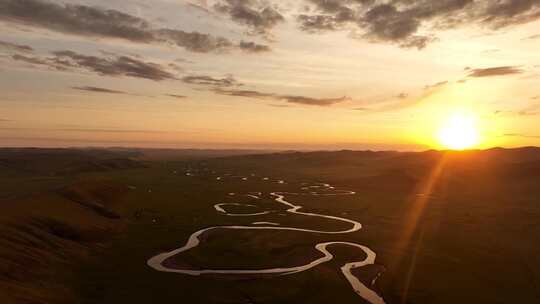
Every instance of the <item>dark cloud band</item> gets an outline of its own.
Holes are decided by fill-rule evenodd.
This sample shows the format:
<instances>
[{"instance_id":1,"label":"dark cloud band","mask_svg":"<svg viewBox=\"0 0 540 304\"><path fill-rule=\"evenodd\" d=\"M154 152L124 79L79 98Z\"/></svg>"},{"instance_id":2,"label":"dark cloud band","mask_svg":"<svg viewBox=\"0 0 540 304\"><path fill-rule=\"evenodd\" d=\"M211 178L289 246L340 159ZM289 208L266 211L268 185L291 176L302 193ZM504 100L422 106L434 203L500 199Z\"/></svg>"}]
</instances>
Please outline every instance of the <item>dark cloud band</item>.
<instances>
[{"instance_id":1,"label":"dark cloud band","mask_svg":"<svg viewBox=\"0 0 540 304\"><path fill-rule=\"evenodd\" d=\"M182 77L183 82L188 84L206 86L214 87L218 88L223 87L228 87L241 86L242 84L237 81L233 76L229 76L222 78L217 78L205 75L193 75L189 76Z\"/></svg>"},{"instance_id":2,"label":"dark cloud band","mask_svg":"<svg viewBox=\"0 0 540 304\"><path fill-rule=\"evenodd\" d=\"M392 0L388 1L376 0L305 0L313 6L312 12L298 15L297 20L301 29L311 33L346 29L356 32L355 37L377 42L393 43L405 48L415 48L422 49L431 42L436 40L436 31L467 25L486 27L494 30L513 25L527 23L540 19L540 2L536 0L514 0L510 1L492 0L475 1L471 0Z\"/></svg>"},{"instance_id":3,"label":"dark cloud band","mask_svg":"<svg viewBox=\"0 0 540 304\"><path fill-rule=\"evenodd\" d=\"M223 89L220 88L212 90L217 94L231 96L251 98L262 99L266 99L282 101L289 103L306 105L317 106L329 106L351 100L350 98L345 96L337 98L315 98L303 96L287 95L281 95L273 93L267 93L249 90L245 90Z\"/></svg>"},{"instance_id":4,"label":"dark cloud band","mask_svg":"<svg viewBox=\"0 0 540 304\"><path fill-rule=\"evenodd\" d=\"M47 57L39 56L29 56L16 54L11 57L14 61L21 61L32 65L43 66L53 70L64 71L74 70L75 71L87 71L106 76L123 77L130 77L148 79L156 81L169 80L177 79L175 75L169 71L162 65L127 56L117 55L105 56L101 57L82 54L76 52L64 50L53 52L51 56Z\"/></svg>"},{"instance_id":5,"label":"dark cloud band","mask_svg":"<svg viewBox=\"0 0 540 304\"><path fill-rule=\"evenodd\" d=\"M0 41L0 49L6 49L11 51L24 52L32 52L35 50L31 47L26 45L22 45L14 43L4 41Z\"/></svg>"},{"instance_id":6,"label":"dark cloud band","mask_svg":"<svg viewBox=\"0 0 540 304\"><path fill-rule=\"evenodd\" d=\"M481 77L489 77L509 75L519 74L524 73L524 71L518 67L512 66L500 66L502 67L480 68L476 69L472 69L468 75L470 77L480 78Z\"/></svg>"},{"instance_id":7,"label":"dark cloud band","mask_svg":"<svg viewBox=\"0 0 540 304\"><path fill-rule=\"evenodd\" d=\"M0 21L12 23L74 35L113 39L122 39L134 42L150 44L154 43L175 45L184 48L189 51L203 53L226 50L234 48L244 50L239 44L232 43L229 39L196 32L187 32L182 30L163 28L165 29L154 28L147 20L115 10L82 5L68 4L63 5L41 0L0 0Z\"/></svg>"},{"instance_id":8,"label":"dark cloud band","mask_svg":"<svg viewBox=\"0 0 540 304\"><path fill-rule=\"evenodd\" d=\"M82 86L80 87L72 87L72 89L82 91L84 91L96 93L118 94L129 94L129 93L122 91L109 89L105 88L90 86Z\"/></svg>"},{"instance_id":9,"label":"dark cloud band","mask_svg":"<svg viewBox=\"0 0 540 304\"><path fill-rule=\"evenodd\" d=\"M214 9L219 13L227 15L232 20L235 22L249 27L252 34L258 34L266 36L269 35L269 31L278 24L285 20L283 16L275 9L271 6L260 3L255 0L222 0L214 5Z\"/></svg>"}]
</instances>

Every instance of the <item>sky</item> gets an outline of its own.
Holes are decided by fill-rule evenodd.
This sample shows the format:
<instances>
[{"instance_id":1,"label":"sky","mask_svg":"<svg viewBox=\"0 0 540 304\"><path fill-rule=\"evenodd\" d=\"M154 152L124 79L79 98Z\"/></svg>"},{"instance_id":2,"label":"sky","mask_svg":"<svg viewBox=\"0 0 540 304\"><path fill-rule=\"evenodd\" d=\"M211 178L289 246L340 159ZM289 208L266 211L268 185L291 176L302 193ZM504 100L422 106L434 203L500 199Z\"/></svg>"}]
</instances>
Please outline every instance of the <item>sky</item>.
<instances>
[{"instance_id":1,"label":"sky","mask_svg":"<svg viewBox=\"0 0 540 304\"><path fill-rule=\"evenodd\" d=\"M453 114L460 113L473 117L479 136L478 148L540 145L540 1L534 0L142 0L0 0L0 146L114 146L170 148L358 149L389 150L417 150L441 148L436 133Z\"/></svg>"}]
</instances>

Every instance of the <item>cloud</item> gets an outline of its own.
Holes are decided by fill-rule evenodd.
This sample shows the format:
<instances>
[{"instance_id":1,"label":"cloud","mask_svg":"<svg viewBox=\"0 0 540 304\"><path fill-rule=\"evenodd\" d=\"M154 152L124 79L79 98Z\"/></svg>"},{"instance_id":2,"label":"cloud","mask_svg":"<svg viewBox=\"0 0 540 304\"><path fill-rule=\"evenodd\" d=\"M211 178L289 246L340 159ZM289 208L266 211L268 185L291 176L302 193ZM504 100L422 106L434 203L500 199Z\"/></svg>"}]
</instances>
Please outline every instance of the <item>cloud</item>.
<instances>
[{"instance_id":1,"label":"cloud","mask_svg":"<svg viewBox=\"0 0 540 304\"><path fill-rule=\"evenodd\" d=\"M540 139L540 136L536 135L530 135L518 133L506 133L508 134L503 134L504 137L516 137L527 138L531 138Z\"/></svg>"},{"instance_id":2,"label":"cloud","mask_svg":"<svg viewBox=\"0 0 540 304\"><path fill-rule=\"evenodd\" d=\"M258 53L267 52L271 51L270 47L266 45L258 44L253 42L249 42L241 41L239 45L239 48L244 51L250 53Z\"/></svg>"},{"instance_id":3,"label":"cloud","mask_svg":"<svg viewBox=\"0 0 540 304\"><path fill-rule=\"evenodd\" d=\"M22 45L14 43L4 41L0 41L0 49L5 49L10 51L25 52L33 52L33 48L29 46L25 45Z\"/></svg>"},{"instance_id":4,"label":"cloud","mask_svg":"<svg viewBox=\"0 0 540 304\"><path fill-rule=\"evenodd\" d=\"M46 1L36 0L3 0L0 6L0 18L5 21L71 34L97 36L97 37L118 38L139 42L151 42L157 40L150 30L150 24L143 19L114 10L106 10L98 8L81 5L69 4L62 5Z\"/></svg>"},{"instance_id":5,"label":"cloud","mask_svg":"<svg viewBox=\"0 0 540 304\"><path fill-rule=\"evenodd\" d=\"M375 40L386 41L391 41L401 43L410 43L405 40L408 38L414 36L420 25L420 21L416 18L412 18L407 14L400 11L392 4L380 4L369 9L360 19L359 24L363 26L367 29L365 37ZM422 41L422 38L416 38L416 40L421 39Z\"/></svg>"},{"instance_id":6,"label":"cloud","mask_svg":"<svg viewBox=\"0 0 540 304\"><path fill-rule=\"evenodd\" d=\"M232 47L233 43L228 39L221 37L216 37L208 34L204 34L197 32L186 32L181 30L167 29L160 29L155 32L156 37L160 38L169 43L184 48L189 51L201 53L205 53L213 51L223 51Z\"/></svg>"},{"instance_id":7,"label":"cloud","mask_svg":"<svg viewBox=\"0 0 540 304\"><path fill-rule=\"evenodd\" d=\"M396 98L401 99L405 99L409 97L409 94L407 93L403 92L395 96Z\"/></svg>"},{"instance_id":8,"label":"cloud","mask_svg":"<svg viewBox=\"0 0 540 304\"><path fill-rule=\"evenodd\" d=\"M228 90L219 88L212 90L217 94L231 96L241 97L254 98L262 99L266 98L275 97L276 95L272 93L266 93L250 90Z\"/></svg>"},{"instance_id":9,"label":"cloud","mask_svg":"<svg viewBox=\"0 0 540 304\"><path fill-rule=\"evenodd\" d=\"M533 116L540 115L540 103L536 103L538 104L533 104L519 111L518 114L521 116Z\"/></svg>"},{"instance_id":10,"label":"cloud","mask_svg":"<svg viewBox=\"0 0 540 304\"><path fill-rule=\"evenodd\" d=\"M203 12L207 14L212 15L212 13L209 9L204 6L197 4L189 2L185 5L196 10Z\"/></svg>"},{"instance_id":11,"label":"cloud","mask_svg":"<svg viewBox=\"0 0 540 304\"><path fill-rule=\"evenodd\" d=\"M266 36L268 35L270 30L278 24L285 20L283 16L275 9L269 5L265 5L255 0L222 0L214 5L214 9L219 13L227 15L232 20L237 23L244 25L250 28L250 34L258 34Z\"/></svg>"},{"instance_id":12,"label":"cloud","mask_svg":"<svg viewBox=\"0 0 540 304\"><path fill-rule=\"evenodd\" d=\"M164 96L167 96L178 99L183 99L187 98L187 96L174 94L167 94Z\"/></svg>"},{"instance_id":13,"label":"cloud","mask_svg":"<svg viewBox=\"0 0 540 304\"><path fill-rule=\"evenodd\" d=\"M510 25L527 23L540 19L540 2L536 0L515 0L509 1L491 0L483 13L484 18L483 22L488 24L494 28L498 28L505 27Z\"/></svg>"},{"instance_id":14,"label":"cloud","mask_svg":"<svg viewBox=\"0 0 540 304\"><path fill-rule=\"evenodd\" d=\"M311 15L301 14L297 17L297 21L299 22L301 30L311 33L318 33L328 31L334 31L339 29L343 27L344 23L343 21L339 21L336 17L332 16L324 15Z\"/></svg>"},{"instance_id":15,"label":"cloud","mask_svg":"<svg viewBox=\"0 0 540 304\"><path fill-rule=\"evenodd\" d=\"M520 74L524 72L523 70L515 66L499 66L501 67L484 68L472 69L468 75L468 77L473 77L477 78L484 77L488 77L508 75Z\"/></svg>"},{"instance_id":16,"label":"cloud","mask_svg":"<svg viewBox=\"0 0 540 304\"><path fill-rule=\"evenodd\" d=\"M337 98L314 98L302 96L294 96L280 96L276 97L287 102L292 103L307 105L324 106L328 106L340 103L351 100L351 98L345 96Z\"/></svg>"},{"instance_id":17,"label":"cloud","mask_svg":"<svg viewBox=\"0 0 540 304\"><path fill-rule=\"evenodd\" d=\"M397 44L403 48L414 48L421 49L437 39L431 35L422 35L418 34L424 19L431 19L437 14L445 14L462 6L461 2L469 1L440 1L436 2L424 0L419 1L409 0L384 1L366 0L309 0L315 7L316 14L302 14L297 17L301 29L308 32L317 32L329 30L338 30L345 29L354 31L352 37L368 40L374 42L387 42Z\"/></svg>"},{"instance_id":18,"label":"cloud","mask_svg":"<svg viewBox=\"0 0 540 304\"><path fill-rule=\"evenodd\" d=\"M174 75L167 71L163 67L158 64L144 61L126 56L102 57L84 55L71 51L58 51L53 53L56 56L54 60L70 67L77 67L89 70L97 73L101 75L112 76L125 76L148 79L158 81L170 79L177 79Z\"/></svg>"},{"instance_id":19,"label":"cloud","mask_svg":"<svg viewBox=\"0 0 540 304\"><path fill-rule=\"evenodd\" d=\"M80 128L58 128L53 130L56 130L54 131L73 132L95 133L171 133L166 131L152 130L148 130L126 129L102 129Z\"/></svg>"},{"instance_id":20,"label":"cloud","mask_svg":"<svg viewBox=\"0 0 540 304\"><path fill-rule=\"evenodd\" d=\"M231 48L240 48L226 38L214 36L197 32L187 32L179 29L155 28L147 20L115 10L76 4L59 4L42 0L1 0L0 5L0 21L73 35L84 37L94 37L106 39L121 39L143 44L166 44L179 46L189 51L203 53L227 50Z\"/></svg>"},{"instance_id":21,"label":"cloud","mask_svg":"<svg viewBox=\"0 0 540 304\"><path fill-rule=\"evenodd\" d=\"M297 21L299 24L301 29L307 32L313 33L338 30L343 28L348 24L357 20L359 12L352 6L349 4L362 4L362 2L366 4L374 1L358 1L324 0L306 0L315 6L315 13L311 14L301 14L297 16Z\"/></svg>"},{"instance_id":22,"label":"cloud","mask_svg":"<svg viewBox=\"0 0 540 304\"><path fill-rule=\"evenodd\" d=\"M170 72L164 67L156 63L148 62L127 56L115 55L100 57L81 54L73 51L64 50L54 52L52 57L27 56L19 54L12 55L12 59L16 61L20 61L35 65L45 66L51 69L63 71L70 70L84 70L106 76L143 78L158 81L176 79L176 76Z\"/></svg>"},{"instance_id":23,"label":"cloud","mask_svg":"<svg viewBox=\"0 0 540 304\"><path fill-rule=\"evenodd\" d=\"M449 81L441 81L435 83L426 85L420 90L418 94L401 93L382 100L383 101L372 102L370 103L375 105L372 107L360 107L352 110L367 112L365 113L370 113L387 112L400 110L415 106L424 102L433 95L437 94L446 88L450 83Z\"/></svg>"},{"instance_id":24,"label":"cloud","mask_svg":"<svg viewBox=\"0 0 540 304\"><path fill-rule=\"evenodd\" d=\"M260 99L268 99L273 100L284 101L288 103L308 105L317 106L329 106L351 100L351 98L345 96L337 98L315 98L303 96L289 95L281 95L273 93L267 93L249 90L245 90L223 89L219 88L212 90L217 94L231 96L251 98Z\"/></svg>"},{"instance_id":25,"label":"cloud","mask_svg":"<svg viewBox=\"0 0 540 304\"><path fill-rule=\"evenodd\" d=\"M436 83L424 86L424 90L430 90L439 88L448 84L448 81L441 81Z\"/></svg>"},{"instance_id":26,"label":"cloud","mask_svg":"<svg viewBox=\"0 0 540 304\"><path fill-rule=\"evenodd\" d=\"M366 112L371 110L370 108L362 107L355 107L357 108L353 108L352 110L357 111Z\"/></svg>"},{"instance_id":27,"label":"cloud","mask_svg":"<svg viewBox=\"0 0 540 304\"><path fill-rule=\"evenodd\" d=\"M303 0L309 7L295 17L301 30L310 33L344 30L351 31L354 37L374 42L391 43L401 47L422 49L437 39L437 32L457 27L474 26L495 30L540 20L540 2L536 0L441 0L437 1L427 0ZM231 49L252 50L244 44L234 42L228 39L194 31L190 32L178 29L156 27L148 20L116 10L77 4L61 4L57 2L42 0L1 0L0 5L0 21L79 36L111 39L122 39L138 43L175 45L193 52L220 52ZM285 22L285 17L275 7L282 2L265 0L218 0L212 9L218 13L227 16L232 20L249 28L249 33L262 35L268 38L272 29L279 24ZM530 39L536 39L539 35L532 35ZM208 10L200 5L198 9Z\"/></svg>"},{"instance_id":28,"label":"cloud","mask_svg":"<svg viewBox=\"0 0 540 304\"><path fill-rule=\"evenodd\" d=\"M428 97L434 93L427 93L418 97L414 97L396 100L386 103L381 106L370 108L356 108L355 110L375 113L395 111L405 109L417 105L421 103Z\"/></svg>"},{"instance_id":29,"label":"cloud","mask_svg":"<svg viewBox=\"0 0 540 304\"><path fill-rule=\"evenodd\" d=\"M494 112L495 115L514 116L535 116L540 115L540 103L535 103L527 106L519 110L498 110Z\"/></svg>"},{"instance_id":30,"label":"cloud","mask_svg":"<svg viewBox=\"0 0 540 304\"><path fill-rule=\"evenodd\" d=\"M422 36L411 36L398 43L398 45L402 48L415 48L419 50L424 49L428 44L437 40L439 40L438 39L434 37Z\"/></svg>"},{"instance_id":31,"label":"cloud","mask_svg":"<svg viewBox=\"0 0 540 304\"><path fill-rule=\"evenodd\" d=\"M81 87L72 87L72 89L76 90L92 92L99 93L118 94L130 94L128 93L123 91L113 90L105 88L89 86L83 86Z\"/></svg>"},{"instance_id":32,"label":"cloud","mask_svg":"<svg viewBox=\"0 0 540 304\"><path fill-rule=\"evenodd\" d=\"M159 64L145 61L128 56L116 55L104 56L100 57L81 54L71 51L57 51L52 53L52 56L47 57L43 56L30 56L18 54L11 56L11 60L25 62L33 65L44 66L50 69L61 71L76 70L82 70L91 72L106 76L143 78L156 81L176 79L176 76Z\"/></svg>"},{"instance_id":33,"label":"cloud","mask_svg":"<svg viewBox=\"0 0 540 304\"><path fill-rule=\"evenodd\" d=\"M233 76L227 76L223 78L217 78L205 75L193 75L189 76L182 77L183 82L188 84L197 85L216 87L226 87L241 86L242 84L237 81Z\"/></svg>"},{"instance_id":34,"label":"cloud","mask_svg":"<svg viewBox=\"0 0 540 304\"><path fill-rule=\"evenodd\" d=\"M540 34L537 34L533 35L526 37L523 39L521 40L533 40L540 39Z\"/></svg>"},{"instance_id":35,"label":"cloud","mask_svg":"<svg viewBox=\"0 0 540 304\"><path fill-rule=\"evenodd\" d=\"M324 31L347 30L354 31L352 37L364 39L374 42L392 43L404 48L416 48L421 49L437 39L436 34L440 31L462 26L478 26L496 30L514 25L528 23L540 19L540 2L536 0L515 0L511 1L491 0L478 1L470 0L392 0L388 1L378 0L305 0L311 4L311 9L306 13L298 15L297 19L300 29L312 33Z\"/></svg>"},{"instance_id":36,"label":"cloud","mask_svg":"<svg viewBox=\"0 0 540 304\"><path fill-rule=\"evenodd\" d=\"M22 55L20 54L13 54L11 58L16 61L19 61L35 65L48 65L49 63L47 60L39 57Z\"/></svg>"}]
</instances>

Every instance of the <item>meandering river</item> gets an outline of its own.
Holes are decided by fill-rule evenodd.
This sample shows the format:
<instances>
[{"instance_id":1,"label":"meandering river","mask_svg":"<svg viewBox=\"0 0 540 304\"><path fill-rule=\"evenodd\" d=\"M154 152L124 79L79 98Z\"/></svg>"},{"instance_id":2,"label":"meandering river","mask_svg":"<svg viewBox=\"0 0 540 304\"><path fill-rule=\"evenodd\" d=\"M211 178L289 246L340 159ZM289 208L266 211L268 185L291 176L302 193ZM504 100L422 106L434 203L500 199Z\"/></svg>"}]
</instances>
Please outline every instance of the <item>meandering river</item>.
<instances>
[{"instance_id":1,"label":"meandering river","mask_svg":"<svg viewBox=\"0 0 540 304\"><path fill-rule=\"evenodd\" d=\"M289 208L285 212L299 215L323 218L343 222L350 224L350 229L333 231L285 227L273 222L256 222L249 226L240 225L208 227L194 232L189 238L185 245L175 250L159 254L149 259L147 264L157 271L196 276L208 274L231 275L258 275L262 274L291 275L311 269L333 259L333 256L327 247L338 245L355 247L363 251L367 257L363 260L347 263L341 267L341 271L350 284L352 288L360 297L373 304L385 304L384 299L372 289L380 272L368 287L353 274L351 270L375 264L376 253L366 246L355 243L338 241L319 243L314 246L324 256L306 264L292 267L261 269L232 269L228 270L208 269L197 270L189 269L171 268L163 265L167 259L196 247L200 244L200 238L204 233L214 230L276 230L297 231L311 233L333 235L353 233L362 229L361 223L351 219L314 213L301 212L302 206L294 204L286 200L286 195L315 195L326 196L355 195L354 191L338 190L328 184L321 183L313 185L308 185L300 188L308 193L276 192L269 193L276 202L284 205ZM215 210L228 216L237 216L247 217L267 214L272 211L239 214L227 212L226 206L239 206L256 207L255 205L235 203L221 203L214 205ZM245 194L253 199L260 199L260 195L251 194ZM286 182L278 179L277 183L282 184ZM215 180L223 180L223 177L219 177ZM264 181L272 181L267 178L263 178ZM229 195L237 195L233 193Z\"/></svg>"}]
</instances>

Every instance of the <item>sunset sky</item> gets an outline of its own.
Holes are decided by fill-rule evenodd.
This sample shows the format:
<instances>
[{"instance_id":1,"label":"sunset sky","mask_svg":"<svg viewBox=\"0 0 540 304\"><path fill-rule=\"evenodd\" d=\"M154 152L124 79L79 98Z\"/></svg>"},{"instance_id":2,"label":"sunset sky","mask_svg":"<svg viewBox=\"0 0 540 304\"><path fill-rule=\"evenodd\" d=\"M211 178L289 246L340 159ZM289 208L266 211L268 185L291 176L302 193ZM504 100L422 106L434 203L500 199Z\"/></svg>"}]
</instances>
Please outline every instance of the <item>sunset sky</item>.
<instances>
[{"instance_id":1,"label":"sunset sky","mask_svg":"<svg viewBox=\"0 0 540 304\"><path fill-rule=\"evenodd\" d=\"M435 135L445 120L454 113L466 113L474 117L480 136L480 147L540 145L540 0L387 0L203 0L199 1L167 0L0 0L0 146L109 146L195 148L354 149L383 149L416 150L440 147Z\"/></svg>"}]
</instances>

